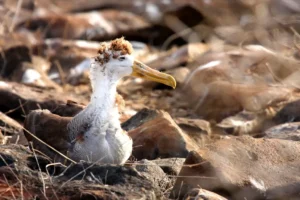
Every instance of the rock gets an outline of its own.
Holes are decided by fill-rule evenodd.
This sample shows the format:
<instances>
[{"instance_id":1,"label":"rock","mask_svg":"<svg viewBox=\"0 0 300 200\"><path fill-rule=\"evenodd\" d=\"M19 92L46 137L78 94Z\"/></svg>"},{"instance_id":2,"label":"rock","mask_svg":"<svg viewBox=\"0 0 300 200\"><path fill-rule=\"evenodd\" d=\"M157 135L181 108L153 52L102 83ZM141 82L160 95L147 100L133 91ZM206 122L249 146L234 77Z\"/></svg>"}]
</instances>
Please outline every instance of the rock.
<instances>
[{"instance_id":1,"label":"rock","mask_svg":"<svg viewBox=\"0 0 300 200\"><path fill-rule=\"evenodd\" d=\"M21 84L13 82L3 82L3 84L0 84L0 96L2 97L0 100L0 110L3 112L10 112L10 116L14 116L14 119L23 119L22 115L26 115L32 110L40 108L44 109L48 109L55 113L55 110L60 110L60 107L66 108L65 113L68 112L73 114L78 112L77 108L65 106L65 102L71 99L76 99L66 93L55 91L57 90L45 90L38 87L32 86L28 86ZM81 102L85 102L82 98ZM80 100L76 101L80 102ZM10 102L9 104L6 102Z\"/></svg>"},{"instance_id":2,"label":"rock","mask_svg":"<svg viewBox=\"0 0 300 200\"><path fill-rule=\"evenodd\" d=\"M65 167L60 164L47 166L50 162L45 158L39 155L30 153L25 147L18 145L2 145L0 148L0 181L8 184L6 185L0 185L0 191L5 190L1 187L6 187L6 190L14 190L18 191L17 188L24 187L24 193L31 198L36 197L42 199L46 197L49 199L56 199L59 195L59 199L89 199L93 198L100 199L160 199L161 195L158 188L155 188L145 177L141 175L132 167L116 166L106 165L102 166L89 163L80 163ZM15 198L23 198L22 192L15 192ZM6 193L0 197L9 199L12 193Z\"/></svg>"},{"instance_id":3,"label":"rock","mask_svg":"<svg viewBox=\"0 0 300 200\"><path fill-rule=\"evenodd\" d=\"M1 67L0 76L5 77L5 78L10 76L16 68L20 67L21 63L24 62L31 62L31 58L29 50L29 48L25 46L22 42L17 41L10 43L6 40L13 40L12 38L6 37L2 37L0 40L1 48L1 52L2 56L0 58ZM1 40L5 40L3 41L1 41Z\"/></svg>"},{"instance_id":4,"label":"rock","mask_svg":"<svg viewBox=\"0 0 300 200\"><path fill-rule=\"evenodd\" d=\"M167 188L171 186L170 180L169 179L160 166L159 166L154 162L143 159L143 160L135 162L133 165L134 165L136 170L148 180L150 180L155 187L160 188L161 188L163 192L166 188Z\"/></svg>"},{"instance_id":5,"label":"rock","mask_svg":"<svg viewBox=\"0 0 300 200\"><path fill-rule=\"evenodd\" d=\"M124 10L132 12L140 15L147 18L149 20L158 23L158 20L162 20L162 14L167 12L180 10L184 6L191 4L191 2L181 1L175 0L167 1L163 2L159 0L152 0L143 4L136 2L134 3L130 0L125 0L121 2L116 0L102 0L104 1L91 0L88 2L78 2L75 4L71 2L66 2L62 0L53 0L52 3L54 4L49 4L49 2L44 0L39 0L36 6L39 8L45 9L54 10L61 13L70 12L79 12L91 10L100 8L101 9L110 8L114 8L118 10ZM174 13L177 14L179 13ZM186 19L187 21L187 16Z\"/></svg>"},{"instance_id":6,"label":"rock","mask_svg":"<svg viewBox=\"0 0 300 200\"><path fill-rule=\"evenodd\" d=\"M263 133L265 134L264 138L269 138L282 139L287 140L300 141L300 122L295 122L293 123L288 123L282 124L272 127L268 129Z\"/></svg>"},{"instance_id":7,"label":"rock","mask_svg":"<svg viewBox=\"0 0 300 200\"><path fill-rule=\"evenodd\" d=\"M150 199L154 199L158 198L160 194L158 188L154 188L150 181L143 176L138 173L135 169L131 167L117 166L103 165L103 166L87 163L79 163L72 166L66 169L63 176L56 176L57 183L64 183L67 181L72 180L75 184L82 180L87 183L85 192L91 196L94 194L97 198L105 197L109 199L113 197L115 198L134 199L143 198ZM97 191L97 190L104 191L102 192Z\"/></svg>"},{"instance_id":8,"label":"rock","mask_svg":"<svg viewBox=\"0 0 300 200\"><path fill-rule=\"evenodd\" d=\"M289 84L281 84L287 78L297 71L298 61L285 57L258 45L249 45L242 49L225 49L224 52L210 52L198 57L197 61L194 65L190 65L191 72L186 79L182 91L182 99L188 102L191 108L200 116L207 120L213 120L219 122L229 116L234 115L244 110L251 112L261 112L270 107L275 107L281 104L290 102L298 98L300 92L295 89L295 85Z\"/></svg>"},{"instance_id":9,"label":"rock","mask_svg":"<svg viewBox=\"0 0 300 200\"><path fill-rule=\"evenodd\" d=\"M158 112L154 110L145 109L141 109L135 116L126 121L127 122L122 123L122 128L127 131L128 131L132 130L153 119L157 116Z\"/></svg>"},{"instance_id":10,"label":"rock","mask_svg":"<svg viewBox=\"0 0 300 200\"><path fill-rule=\"evenodd\" d=\"M296 100L286 104L287 105L284 105L282 109L274 116L273 120L278 124L280 124L290 122L296 122L300 121L300 116L299 112L300 108L300 100Z\"/></svg>"},{"instance_id":11,"label":"rock","mask_svg":"<svg viewBox=\"0 0 300 200\"><path fill-rule=\"evenodd\" d=\"M158 111L148 110L144 109L139 113L134 116L127 122L123 125L123 129L125 126L125 130L129 130L128 134L132 137L133 141L133 151L132 155L138 159L151 159L162 158L179 157L183 158L186 157L189 151L198 148L196 141L187 134L182 131L172 119L169 114L163 111ZM144 118L140 117L143 115L147 116ZM128 128L131 127L131 130Z\"/></svg>"},{"instance_id":12,"label":"rock","mask_svg":"<svg viewBox=\"0 0 300 200\"><path fill-rule=\"evenodd\" d=\"M179 173L185 160L184 158L166 158L162 159L156 159L151 161L156 164L168 175L175 176L173 175L177 176Z\"/></svg>"},{"instance_id":13,"label":"rock","mask_svg":"<svg viewBox=\"0 0 300 200\"><path fill-rule=\"evenodd\" d=\"M195 109L197 113L203 117L208 120L214 120L219 122L225 118L238 113L244 110L251 112L262 112L269 107L275 107L281 103L287 101L292 98L296 91L292 88L284 87L278 87L258 85L250 85L234 84L227 82L215 82L205 86L200 84L196 87L202 86L202 90L199 94L197 98L198 100L191 104Z\"/></svg>"},{"instance_id":14,"label":"rock","mask_svg":"<svg viewBox=\"0 0 300 200\"><path fill-rule=\"evenodd\" d=\"M155 59L147 63L146 64L158 70L174 69L192 62L197 60L199 56L210 50L210 46L200 43L190 43L192 44L185 45L177 49L172 49L163 54L160 55Z\"/></svg>"},{"instance_id":15,"label":"rock","mask_svg":"<svg viewBox=\"0 0 300 200\"><path fill-rule=\"evenodd\" d=\"M227 199L215 193L211 192L210 191L198 188L194 188L187 193L183 199L186 200L227 200Z\"/></svg>"},{"instance_id":16,"label":"rock","mask_svg":"<svg viewBox=\"0 0 300 200\"><path fill-rule=\"evenodd\" d=\"M268 110L267 109L263 111L258 113L252 112L243 111L238 113L238 114L231 116L228 117L224 119L219 123L216 126L222 129L226 134L239 135L243 135L262 136L262 132L270 127L274 126L273 118L276 112L272 109Z\"/></svg>"},{"instance_id":17,"label":"rock","mask_svg":"<svg viewBox=\"0 0 300 200\"><path fill-rule=\"evenodd\" d=\"M163 196L167 199L174 184L176 180L176 178L182 166L185 159L181 158L168 158L164 159L158 159L150 161L144 159L140 161L135 162L131 165L135 166L135 169L139 172L149 180L150 180L155 187L160 188L160 191L165 195Z\"/></svg>"},{"instance_id":18,"label":"rock","mask_svg":"<svg viewBox=\"0 0 300 200\"><path fill-rule=\"evenodd\" d=\"M36 16L21 23L17 25L17 29L27 29L32 31L36 31L37 29L41 29L46 30L44 34L46 38L63 38L74 39L97 40L101 41L115 38L128 32L132 32L137 31L140 29L148 27L150 25L144 19L132 13L120 10L106 9L99 12L95 11L82 13L64 13L46 14L43 16Z\"/></svg>"},{"instance_id":19,"label":"rock","mask_svg":"<svg viewBox=\"0 0 300 200\"><path fill-rule=\"evenodd\" d=\"M178 124L181 129L190 134L192 133L196 134L200 132L204 134L202 135L211 135L212 132L210 123L207 121L200 119L182 118L175 118L174 121Z\"/></svg>"},{"instance_id":20,"label":"rock","mask_svg":"<svg viewBox=\"0 0 300 200\"><path fill-rule=\"evenodd\" d=\"M190 189L198 187L211 191L219 191L232 199L240 199L247 198L248 200L255 199L282 199L295 198L300 197L298 193L299 189L298 178L294 175L299 173L300 156L298 156L300 152L300 144L296 142L292 141L272 139L257 139L247 136L241 136L239 137L232 137L228 139L223 139L199 149L198 151L191 151L187 158L171 193L171 198L182 198Z\"/></svg>"},{"instance_id":21,"label":"rock","mask_svg":"<svg viewBox=\"0 0 300 200\"><path fill-rule=\"evenodd\" d=\"M30 62L26 61L20 63L20 65L16 66L13 70L10 75L5 77L7 80L17 82L23 83L29 85L33 85L37 86L41 88L53 88L59 91L62 91L62 88L57 84L49 78L48 73L50 69L50 62L49 62L43 58L38 56L31 56L31 60Z\"/></svg>"},{"instance_id":22,"label":"rock","mask_svg":"<svg viewBox=\"0 0 300 200\"><path fill-rule=\"evenodd\" d=\"M79 64L86 59L95 56L99 47L100 43L96 42L80 40L69 40L58 38L53 39L47 39L42 41L37 44L32 46L32 50L34 54L48 58L51 63L51 70L49 73L49 78L56 81L61 83L61 79L67 79L64 81L70 81L72 74L69 74L73 67ZM65 77L60 77L62 75Z\"/></svg>"}]
</instances>

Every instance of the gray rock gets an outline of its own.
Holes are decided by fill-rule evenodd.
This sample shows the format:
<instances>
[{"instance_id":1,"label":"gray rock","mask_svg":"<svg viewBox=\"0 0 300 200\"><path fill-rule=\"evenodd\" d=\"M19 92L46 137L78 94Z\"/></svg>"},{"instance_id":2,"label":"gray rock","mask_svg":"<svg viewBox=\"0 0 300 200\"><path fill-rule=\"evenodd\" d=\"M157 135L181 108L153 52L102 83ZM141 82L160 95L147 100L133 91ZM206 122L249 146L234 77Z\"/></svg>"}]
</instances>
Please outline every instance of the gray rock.
<instances>
[{"instance_id":1,"label":"gray rock","mask_svg":"<svg viewBox=\"0 0 300 200\"><path fill-rule=\"evenodd\" d=\"M265 131L265 138L271 138L282 139L287 140L300 141L300 122L295 122L293 123L287 123L278 125L270 128Z\"/></svg>"},{"instance_id":2,"label":"gray rock","mask_svg":"<svg viewBox=\"0 0 300 200\"><path fill-rule=\"evenodd\" d=\"M154 162L145 159L134 163L135 165L135 169L148 180L150 180L155 187L162 188L162 189L170 186L170 181L169 179L160 166L159 166Z\"/></svg>"},{"instance_id":3,"label":"gray rock","mask_svg":"<svg viewBox=\"0 0 300 200\"><path fill-rule=\"evenodd\" d=\"M53 164L46 158L37 154L32 154L26 147L19 145L2 145L0 148L0 177L5 177L8 184L13 191L16 199L20 199L24 197L31 199L35 197L43 199L47 196L47 199L72 199L130 199L161 199L161 194L158 188L155 188L151 181L147 179L134 168L126 166L100 165L89 163L78 163L66 167L61 164ZM12 198L11 193L3 193L1 198L6 199ZM21 185L27 190L23 192L17 192ZM157 168L162 171L158 166Z\"/></svg>"},{"instance_id":4,"label":"gray rock","mask_svg":"<svg viewBox=\"0 0 300 200\"><path fill-rule=\"evenodd\" d=\"M180 171L185 160L184 158L166 158L162 159L157 159L152 161L152 162L157 164L167 175L178 175Z\"/></svg>"}]
</instances>

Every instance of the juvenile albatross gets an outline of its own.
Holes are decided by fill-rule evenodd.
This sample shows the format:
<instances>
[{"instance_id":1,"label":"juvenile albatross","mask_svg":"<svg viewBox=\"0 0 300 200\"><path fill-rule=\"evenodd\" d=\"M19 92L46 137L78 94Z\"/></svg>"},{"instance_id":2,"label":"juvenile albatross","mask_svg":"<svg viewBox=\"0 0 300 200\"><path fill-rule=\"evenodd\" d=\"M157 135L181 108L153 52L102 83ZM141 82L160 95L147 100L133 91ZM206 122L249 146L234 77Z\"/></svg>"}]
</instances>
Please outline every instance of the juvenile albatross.
<instances>
[{"instance_id":1,"label":"juvenile albatross","mask_svg":"<svg viewBox=\"0 0 300 200\"><path fill-rule=\"evenodd\" d=\"M122 38L113 40L109 43L102 43L97 56L93 58L90 68L90 78L92 89L92 93L89 105L72 118L68 117L61 117L51 113L47 110L37 110L33 111L26 117L24 125L26 129L48 144L64 154L66 154L75 161L85 160L93 162L113 164L124 164L131 154L132 150L132 140L120 125L118 109L115 105L116 91L118 81L122 78L130 75L162 83L170 86L176 88L176 83L173 77L167 74L152 69L140 62L134 59L132 55L132 47L130 43ZM29 135L25 134L28 140L33 142L34 148L39 150L52 158L57 156L56 153Z\"/></svg>"}]
</instances>

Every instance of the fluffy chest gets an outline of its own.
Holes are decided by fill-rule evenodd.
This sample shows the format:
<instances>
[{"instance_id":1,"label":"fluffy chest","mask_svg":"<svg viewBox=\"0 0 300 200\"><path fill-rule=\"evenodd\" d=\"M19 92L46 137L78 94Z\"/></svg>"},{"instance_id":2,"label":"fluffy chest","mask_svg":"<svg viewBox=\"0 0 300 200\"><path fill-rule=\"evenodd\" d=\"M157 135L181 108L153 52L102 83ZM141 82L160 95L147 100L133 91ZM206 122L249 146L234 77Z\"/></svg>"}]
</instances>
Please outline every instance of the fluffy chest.
<instances>
[{"instance_id":1,"label":"fluffy chest","mask_svg":"<svg viewBox=\"0 0 300 200\"><path fill-rule=\"evenodd\" d=\"M120 129L113 127L107 127L106 131L98 132L100 130L92 127L79 139L72 145L71 154L71 158L77 161L81 160L85 160L93 162L104 163L122 164L128 159L131 154L132 150L132 139L125 133Z\"/></svg>"}]
</instances>

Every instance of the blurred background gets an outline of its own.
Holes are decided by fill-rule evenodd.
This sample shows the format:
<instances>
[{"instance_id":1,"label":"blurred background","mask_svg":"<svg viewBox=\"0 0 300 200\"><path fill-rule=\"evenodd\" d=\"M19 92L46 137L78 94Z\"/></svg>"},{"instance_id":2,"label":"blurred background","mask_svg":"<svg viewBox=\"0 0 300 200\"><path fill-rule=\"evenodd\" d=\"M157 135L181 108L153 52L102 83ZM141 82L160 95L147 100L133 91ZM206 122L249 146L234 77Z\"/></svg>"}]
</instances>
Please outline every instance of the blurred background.
<instances>
[{"instance_id":1,"label":"blurred background","mask_svg":"<svg viewBox=\"0 0 300 200\"><path fill-rule=\"evenodd\" d=\"M300 122L300 14L300 0L294 0L88 0L1 0L0 5L0 131L2 144L13 143L28 145L22 131L22 127L25 116L32 110L40 108L48 109L53 113L63 116L73 116L88 104L91 92L88 73L90 58L96 55L100 42L107 41L123 36L132 43L135 57L152 68L174 75L178 85L175 90L163 85L131 77L124 78L119 84L117 101L120 109L123 126L128 128L126 121L143 109L163 110L170 114L170 121L174 120L174 124L187 135L183 141L194 145L198 148L213 141L231 136L251 135L255 138L276 138L299 141L299 125L293 122ZM226 154L217 159L222 163L222 158L231 157ZM145 158L155 159L161 155L154 155ZM185 148L182 157L188 156Z\"/></svg>"},{"instance_id":2,"label":"blurred background","mask_svg":"<svg viewBox=\"0 0 300 200\"><path fill-rule=\"evenodd\" d=\"M248 134L258 137L263 136L268 128L286 122L299 121L298 105L300 80L299 63L300 32L298 23L300 4L297 0L138 0L115 1L97 0L84 1L80 0L67 1L63 0L8 0L1 2L0 48L1 52L0 62L1 88L0 110L22 124L25 116L31 109L46 108L55 113L68 116L75 113L59 105L69 102L85 105L88 103L91 91L88 76L90 58L96 54L99 43L123 36L133 44L135 57L153 68L172 74L177 81L178 87L174 90L165 86L130 77L122 80L118 88L119 100L123 106L121 121L125 121L143 108L162 109L168 112L178 123L192 126L187 119L194 119L204 123L205 127L198 124L196 128L210 133L239 135ZM207 122L210 127L207 131Z\"/></svg>"}]
</instances>

